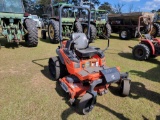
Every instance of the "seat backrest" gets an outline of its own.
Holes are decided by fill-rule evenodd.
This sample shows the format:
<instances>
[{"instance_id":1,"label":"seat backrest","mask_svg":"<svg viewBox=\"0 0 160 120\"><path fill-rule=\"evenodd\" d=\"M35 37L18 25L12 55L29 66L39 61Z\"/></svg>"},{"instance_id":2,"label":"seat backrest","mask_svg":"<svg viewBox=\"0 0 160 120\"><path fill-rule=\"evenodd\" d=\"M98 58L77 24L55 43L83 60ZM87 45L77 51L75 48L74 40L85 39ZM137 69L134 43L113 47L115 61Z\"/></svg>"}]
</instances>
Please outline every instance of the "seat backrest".
<instances>
[{"instance_id":1,"label":"seat backrest","mask_svg":"<svg viewBox=\"0 0 160 120\"><path fill-rule=\"evenodd\" d=\"M84 33L73 33L71 36L71 40L75 41L73 42L74 44L74 48L77 49L84 49L88 47L89 41Z\"/></svg>"}]
</instances>

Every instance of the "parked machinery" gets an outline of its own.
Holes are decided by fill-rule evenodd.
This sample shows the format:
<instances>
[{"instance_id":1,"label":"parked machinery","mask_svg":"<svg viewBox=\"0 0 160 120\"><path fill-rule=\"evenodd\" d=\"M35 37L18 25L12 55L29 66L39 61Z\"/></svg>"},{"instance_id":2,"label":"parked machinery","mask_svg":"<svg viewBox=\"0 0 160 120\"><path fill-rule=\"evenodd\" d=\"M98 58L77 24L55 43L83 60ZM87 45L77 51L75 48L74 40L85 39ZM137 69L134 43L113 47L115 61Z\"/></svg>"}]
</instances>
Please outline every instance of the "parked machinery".
<instances>
[{"instance_id":1,"label":"parked machinery","mask_svg":"<svg viewBox=\"0 0 160 120\"><path fill-rule=\"evenodd\" d=\"M50 12L51 16L49 20L48 27L47 29L42 31L42 36L46 36L46 30L48 33L48 35L51 43L59 43L59 18L58 11L59 9L62 5L73 6L72 4L68 4L64 2L59 2L61 3L53 4L49 5L51 6L49 10L50 10ZM75 12L72 8L68 7L67 7L63 9L62 22L62 35L67 37L70 36L71 33L76 32L81 32L81 33L83 32L81 24L78 20L78 19L75 18Z\"/></svg>"},{"instance_id":2,"label":"parked machinery","mask_svg":"<svg viewBox=\"0 0 160 120\"><path fill-rule=\"evenodd\" d=\"M139 21L138 28L138 32L141 37L140 43L133 48L132 53L133 57L138 60L146 60L150 58L154 58L160 55L160 39L156 38L153 38L155 37L151 35L152 31L152 29L154 29L154 27L153 27L151 21L150 24L152 26L150 30L149 34L142 34L140 30L141 23ZM142 19L145 17L140 17L140 19Z\"/></svg>"},{"instance_id":3,"label":"parked machinery","mask_svg":"<svg viewBox=\"0 0 160 120\"><path fill-rule=\"evenodd\" d=\"M110 37L111 31L111 27L109 23L108 22L108 12L106 10L92 9L92 2L91 2L88 0L81 0L81 6L84 5L88 5L90 7L91 11L91 18L90 33L91 43L95 38L96 40L97 35L100 38L105 39ZM87 27L84 23L85 20L85 22L89 21L87 19L83 19L83 21L81 21L83 28L83 32L86 33L87 33ZM83 18L85 17L80 16Z\"/></svg>"},{"instance_id":4,"label":"parked machinery","mask_svg":"<svg viewBox=\"0 0 160 120\"><path fill-rule=\"evenodd\" d=\"M96 104L97 94L101 95L106 94L109 87L112 83L118 83L120 87L120 93L124 96L125 96L129 95L130 91L130 85L131 81L128 77L128 73L120 73L120 68L118 67L109 68L109 67L105 65L105 57L104 53L107 49L109 46L109 38L107 43L108 43L107 47L103 50L99 48L92 46L89 45L90 33L90 13L89 9L85 8L86 9L88 10L88 29L87 36L83 33L72 33L70 38L69 40L63 39L62 34L62 20L61 16L63 8L67 7L71 7L85 9L83 8L85 7L75 6L68 6L64 5L66 6L61 6L59 16L59 33L60 45L56 50L58 56L51 57L49 60L49 70L54 80L56 80L60 83L60 87L70 96L70 100L68 101L72 104L71 105L75 104L79 97L81 99L78 103L78 109L80 113L85 114L89 113L94 107Z\"/></svg>"},{"instance_id":5,"label":"parked machinery","mask_svg":"<svg viewBox=\"0 0 160 120\"><path fill-rule=\"evenodd\" d=\"M22 41L22 38L25 38L25 43L26 41L27 46L32 47L36 47L38 44L38 30L34 21L28 18L24 18L24 9L22 0L18 0L14 1L12 0L9 0L5 1L1 1L0 6L0 25L1 31L0 29L0 34L6 38L8 42L16 42L18 45L21 39ZM8 4L9 3L11 4Z\"/></svg>"},{"instance_id":6,"label":"parked machinery","mask_svg":"<svg viewBox=\"0 0 160 120\"><path fill-rule=\"evenodd\" d=\"M117 33L119 33L119 37L122 39L128 39L136 37L137 37L141 36L139 35L137 29L138 31L138 23L140 22L141 24L140 29L141 33L147 34L149 32L150 28L150 24L148 22L148 18L153 22L154 13L153 15L153 13L141 12L134 12L132 13L113 14L110 14L108 15L110 26L111 24L112 32ZM153 27L151 34L152 36L156 37L160 32L160 26L155 23L153 23ZM143 16L143 18L141 19L138 18L140 17Z\"/></svg>"}]
</instances>

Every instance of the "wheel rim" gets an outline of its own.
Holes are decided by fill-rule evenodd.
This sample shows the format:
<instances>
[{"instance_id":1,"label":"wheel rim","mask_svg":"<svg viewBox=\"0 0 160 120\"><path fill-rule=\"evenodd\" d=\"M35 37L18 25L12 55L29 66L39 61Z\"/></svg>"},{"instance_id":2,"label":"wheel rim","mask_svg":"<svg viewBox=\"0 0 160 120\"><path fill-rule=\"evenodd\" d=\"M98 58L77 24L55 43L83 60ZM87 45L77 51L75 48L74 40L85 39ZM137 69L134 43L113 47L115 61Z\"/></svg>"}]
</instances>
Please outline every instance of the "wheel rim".
<instances>
[{"instance_id":1,"label":"wheel rim","mask_svg":"<svg viewBox=\"0 0 160 120\"><path fill-rule=\"evenodd\" d=\"M153 27L151 32L152 33L150 34L154 36L156 33L156 29L157 28Z\"/></svg>"},{"instance_id":2,"label":"wheel rim","mask_svg":"<svg viewBox=\"0 0 160 120\"><path fill-rule=\"evenodd\" d=\"M122 31L121 33L121 37L124 38L128 37L127 36L127 32L126 31Z\"/></svg>"},{"instance_id":3,"label":"wheel rim","mask_svg":"<svg viewBox=\"0 0 160 120\"><path fill-rule=\"evenodd\" d=\"M49 70L53 78L55 78L56 72L55 65L52 60L50 60L49 65Z\"/></svg>"},{"instance_id":4,"label":"wheel rim","mask_svg":"<svg viewBox=\"0 0 160 120\"><path fill-rule=\"evenodd\" d=\"M135 56L139 58L143 56L144 55L144 51L141 49L136 49L135 52Z\"/></svg>"},{"instance_id":5,"label":"wheel rim","mask_svg":"<svg viewBox=\"0 0 160 120\"><path fill-rule=\"evenodd\" d=\"M51 39L54 39L54 29L52 25L50 23L49 28L49 35Z\"/></svg>"}]
</instances>

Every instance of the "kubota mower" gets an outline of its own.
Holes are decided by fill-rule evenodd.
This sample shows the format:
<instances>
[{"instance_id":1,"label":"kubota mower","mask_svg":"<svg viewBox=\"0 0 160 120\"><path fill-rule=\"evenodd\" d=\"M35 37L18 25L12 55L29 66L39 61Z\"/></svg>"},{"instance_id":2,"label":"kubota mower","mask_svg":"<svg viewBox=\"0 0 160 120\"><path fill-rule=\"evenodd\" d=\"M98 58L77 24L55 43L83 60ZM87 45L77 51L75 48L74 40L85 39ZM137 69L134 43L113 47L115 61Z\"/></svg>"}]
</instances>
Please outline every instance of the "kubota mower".
<instances>
[{"instance_id":1,"label":"kubota mower","mask_svg":"<svg viewBox=\"0 0 160 120\"><path fill-rule=\"evenodd\" d=\"M151 37L151 31L154 32L156 31L152 30L153 29L153 25L151 21L149 19L148 22L149 20L150 32L147 34L142 35L140 32L140 23L139 21L138 28L138 32L141 37L140 43L133 48L132 53L133 57L138 60L146 60L150 57L152 57L153 58L158 56L159 54L160 56L160 39L156 38L155 39L152 35ZM141 19L145 17L143 17L138 18Z\"/></svg>"},{"instance_id":2,"label":"kubota mower","mask_svg":"<svg viewBox=\"0 0 160 120\"><path fill-rule=\"evenodd\" d=\"M90 112L93 108L96 103L96 98L98 94L101 95L105 94L112 83L118 83L120 86L120 93L124 96L125 96L129 95L130 89L130 84L131 80L128 77L128 73L125 73L121 74L118 67L108 68L110 67L105 66L105 57L104 53L107 49L109 46L109 39L108 41L108 45L106 49L102 50L100 50L100 48L89 46L90 20L90 11L88 8L77 6L72 6L73 8L80 9L86 9L88 12L88 33L87 37L84 33L72 33L70 40L63 40L62 35L62 27L59 27L60 39L60 45L57 49L56 51L58 55L49 59L49 70L54 79L59 81L60 85L65 92L69 94L70 98L69 103L73 104L77 98L81 98L78 104L78 109L82 114L86 114ZM62 26L61 17L62 9L65 7L72 7L64 5L60 7L59 12L59 26Z\"/></svg>"}]
</instances>

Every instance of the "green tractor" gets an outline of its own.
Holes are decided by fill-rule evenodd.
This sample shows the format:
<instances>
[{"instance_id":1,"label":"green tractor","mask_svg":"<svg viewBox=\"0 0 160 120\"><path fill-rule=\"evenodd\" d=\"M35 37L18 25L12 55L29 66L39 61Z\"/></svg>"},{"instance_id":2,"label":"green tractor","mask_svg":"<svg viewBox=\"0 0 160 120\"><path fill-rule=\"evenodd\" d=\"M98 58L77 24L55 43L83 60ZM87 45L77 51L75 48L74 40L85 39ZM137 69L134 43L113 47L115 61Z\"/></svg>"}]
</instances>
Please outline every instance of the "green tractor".
<instances>
[{"instance_id":1,"label":"green tractor","mask_svg":"<svg viewBox=\"0 0 160 120\"><path fill-rule=\"evenodd\" d=\"M91 18L90 33L91 42L95 39L96 39L97 36L101 39L109 38L111 34L111 27L109 23L108 22L108 12L105 10L101 10L91 9L91 7L95 6L94 5L91 1L85 0L81 0L80 5L80 6L87 5L89 6L91 10ZM89 20L85 19L81 22L83 27L83 32L86 33L87 33L88 29L87 31L87 27L84 23L85 20L86 22Z\"/></svg>"},{"instance_id":2,"label":"green tractor","mask_svg":"<svg viewBox=\"0 0 160 120\"><path fill-rule=\"evenodd\" d=\"M48 32L48 35L50 42L55 44L59 43L59 17L58 12L59 14L59 8L63 5L73 6L72 4L68 4L64 2L62 2L55 4L51 4L49 9L51 16L49 20L48 27L48 29L46 30L42 30L41 34L43 39L47 38L46 37L46 32ZM62 16L62 35L65 37L70 37L70 36L73 32L77 32L82 33L83 31L81 23L74 17L76 16L75 13L76 13L74 9L70 8L66 8L68 7L64 8Z\"/></svg>"},{"instance_id":3,"label":"green tractor","mask_svg":"<svg viewBox=\"0 0 160 120\"><path fill-rule=\"evenodd\" d=\"M36 47L38 44L38 30L34 21L28 18L24 18L24 8L22 0L1 0L0 5L0 30L0 35L6 37L8 42L16 42L17 44L24 38L26 43L28 47Z\"/></svg>"}]
</instances>

